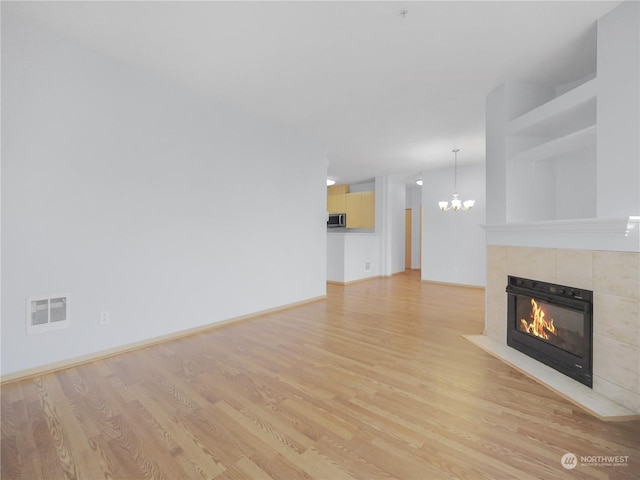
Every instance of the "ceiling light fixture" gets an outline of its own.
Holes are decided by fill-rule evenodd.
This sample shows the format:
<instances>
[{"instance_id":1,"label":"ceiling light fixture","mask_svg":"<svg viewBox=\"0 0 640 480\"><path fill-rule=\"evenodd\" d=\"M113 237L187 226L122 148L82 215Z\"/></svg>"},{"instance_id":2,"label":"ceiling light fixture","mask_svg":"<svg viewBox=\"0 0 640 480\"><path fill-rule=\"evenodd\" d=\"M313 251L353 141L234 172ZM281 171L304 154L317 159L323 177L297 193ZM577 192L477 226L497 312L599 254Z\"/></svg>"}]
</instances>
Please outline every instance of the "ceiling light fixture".
<instances>
[{"instance_id":1,"label":"ceiling light fixture","mask_svg":"<svg viewBox=\"0 0 640 480\"><path fill-rule=\"evenodd\" d=\"M424 185L423 184L423 182L422 178L418 178L420 179L415 180L415 183L420 186Z\"/></svg>"},{"instance_id":2,"label":"ceiling light fixture","mask_svg":"<svg viewBox=\"0 0 640 480\"><path fill-rule=\"evenodd\" d=\"M466 211L470 210L473 206L475 202L474 200L467 200L463 202L458 198L457 187L457 154L459 151L459 149L453 149L454 157L454 189L453 198L450 204L446 201L441 201L438 203L440 210L444 212L451 210L456 211L461 210Z\"/></svg>"}]
</instances>

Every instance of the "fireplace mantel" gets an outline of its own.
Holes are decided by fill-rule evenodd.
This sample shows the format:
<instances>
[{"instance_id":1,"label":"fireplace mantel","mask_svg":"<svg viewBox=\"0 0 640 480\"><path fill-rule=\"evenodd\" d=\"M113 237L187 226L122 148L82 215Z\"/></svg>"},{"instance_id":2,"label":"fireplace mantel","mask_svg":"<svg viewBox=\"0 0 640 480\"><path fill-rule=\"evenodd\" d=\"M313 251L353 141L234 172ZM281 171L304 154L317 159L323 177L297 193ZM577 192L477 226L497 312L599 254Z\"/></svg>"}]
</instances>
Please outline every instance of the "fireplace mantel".
<instances>
[{"instance_id":1,"label":"fireplace mantel","mask_svg":"<svg viewBox=\"0 0 640 480\"><path fill-rule=\"evenodd\" d=\"M590 218L586 219L559 220L517 223L482 225L487 234L487 244L492 245L498 245L551 248L567 248L578 249L640 252L640 216L607 219Z\"/></svg>"}]
</instances>

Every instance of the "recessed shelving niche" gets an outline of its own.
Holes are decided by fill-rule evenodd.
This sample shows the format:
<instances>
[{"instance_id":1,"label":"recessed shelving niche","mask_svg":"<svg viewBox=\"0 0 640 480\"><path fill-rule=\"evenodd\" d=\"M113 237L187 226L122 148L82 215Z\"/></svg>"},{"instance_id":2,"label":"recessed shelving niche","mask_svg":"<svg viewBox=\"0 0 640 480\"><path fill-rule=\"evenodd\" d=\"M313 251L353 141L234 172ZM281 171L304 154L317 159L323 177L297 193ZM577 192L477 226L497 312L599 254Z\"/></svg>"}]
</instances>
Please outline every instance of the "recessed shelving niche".
<instances>
[{"instance_id":1,"label":"recessed shelving niche","mask_svg":"<svg viewBox=\"0 0 640 480\"><path fill-rule=\"evenodd\" d=\"M519 222L590 218L596 215L596 128L597 78L592 78L576 87L510 120L506 125L507 215L507 222Z\"/></svg>"}]
</instances>

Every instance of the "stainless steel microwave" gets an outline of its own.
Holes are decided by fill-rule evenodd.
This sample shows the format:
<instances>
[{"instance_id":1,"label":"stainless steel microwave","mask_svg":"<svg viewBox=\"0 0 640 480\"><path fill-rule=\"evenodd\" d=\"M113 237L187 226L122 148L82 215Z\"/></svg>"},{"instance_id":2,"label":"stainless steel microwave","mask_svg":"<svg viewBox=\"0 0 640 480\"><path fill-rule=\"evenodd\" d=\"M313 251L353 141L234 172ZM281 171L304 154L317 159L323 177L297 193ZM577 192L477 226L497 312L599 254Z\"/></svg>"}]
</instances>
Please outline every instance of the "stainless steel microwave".
<instances>
[{"instance_id":1,"label":"stainless steel microwave","mask_svg":"<svg viewBox=\"0 0 640 480\"><path fill-rule=\"evenodd\" d=\"M331 213L328 218L327 225L328 228L345 227L346 225L346 213Z\"/></svg>"}]
</instances>

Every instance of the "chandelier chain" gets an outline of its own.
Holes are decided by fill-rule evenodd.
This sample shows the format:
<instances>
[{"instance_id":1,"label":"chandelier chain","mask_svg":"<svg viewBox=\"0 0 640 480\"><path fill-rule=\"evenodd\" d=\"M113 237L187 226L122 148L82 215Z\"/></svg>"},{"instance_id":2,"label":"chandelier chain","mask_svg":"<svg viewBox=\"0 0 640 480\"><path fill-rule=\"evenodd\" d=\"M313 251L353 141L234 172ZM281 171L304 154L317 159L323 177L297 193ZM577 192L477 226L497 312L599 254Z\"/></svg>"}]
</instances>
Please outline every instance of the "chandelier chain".
<instances>
[{"instance_id":1,"label":"chandelier chain","mask_svg":"<svg viewBox=\"0 0 640 480\"><path fill-rule=\"evenodd\" d=\"M455 149L453 150L454 154L454 193L457 193L457 154L459 151L459 149Z\"/></svg>"}]
</instances>

